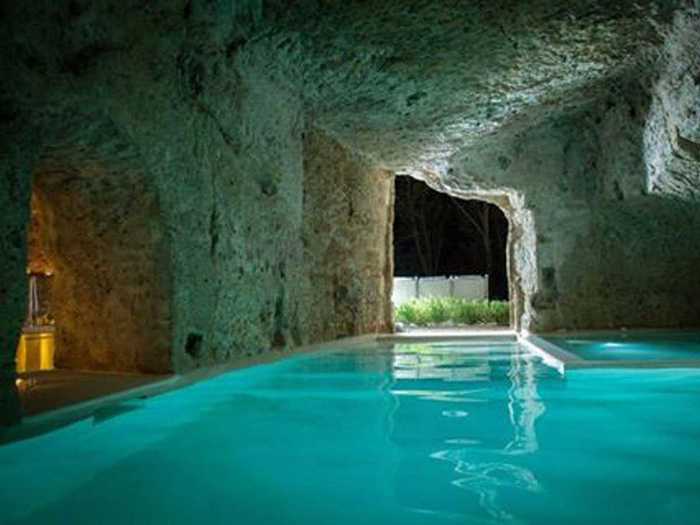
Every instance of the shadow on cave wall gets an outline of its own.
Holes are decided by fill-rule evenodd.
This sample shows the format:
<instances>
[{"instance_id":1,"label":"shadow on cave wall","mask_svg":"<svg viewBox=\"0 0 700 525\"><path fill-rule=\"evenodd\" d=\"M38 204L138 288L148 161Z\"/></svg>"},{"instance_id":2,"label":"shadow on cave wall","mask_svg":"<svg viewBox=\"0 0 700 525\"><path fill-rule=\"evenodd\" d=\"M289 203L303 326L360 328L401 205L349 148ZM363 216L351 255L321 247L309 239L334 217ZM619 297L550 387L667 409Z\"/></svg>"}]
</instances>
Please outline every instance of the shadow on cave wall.
<instances>
[{"instance_id":1,"label":"shadow on cave wall","mask_svg":"<svg viewBox=\"0 0 700 525\"><path fill-rule=\"evenodd\" d=\"M697 253L697 247L700 242L700 220L696 204L671 197L649 195L619 202L607 202L595 210L586 235L580 235L558 271L543 269L543 286L536 302L551 326L573 329L635 327L700 327L700 316L696 299L700 296L700 257ZM548 307L554 309L547 314Z\"/></svg>"}]
</instances>

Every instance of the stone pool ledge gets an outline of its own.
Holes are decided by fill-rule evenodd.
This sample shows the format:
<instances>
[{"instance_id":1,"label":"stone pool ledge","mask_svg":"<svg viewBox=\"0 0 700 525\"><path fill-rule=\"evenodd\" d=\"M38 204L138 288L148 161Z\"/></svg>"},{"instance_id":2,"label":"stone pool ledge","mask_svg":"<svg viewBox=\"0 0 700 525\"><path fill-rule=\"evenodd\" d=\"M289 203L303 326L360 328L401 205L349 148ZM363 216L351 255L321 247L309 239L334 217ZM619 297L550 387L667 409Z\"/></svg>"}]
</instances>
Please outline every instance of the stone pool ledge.
<instances>
[{"instance_id":1,"label":"stone pool ledge","mask_svg":"<svg viewBox=\"0 0 700 525\"><path fill-rule=\"evenodd\" d=\"M20 376L19 390L22 397L22 382L35 381L34 388L44 386L49 390L54 386L53 399L47 399L46 391L38 403L31 399L22 399L25 406L25 416L18 425L0 428L0 444L30 438L90 417L98 417L101 412L130 400L150 398L165 393L235 370L258 365L269 364L296 355L341 347L350 349L378 342L379 334L368 334L287 349L275 349L255 354L246 355L235 361L216 366L200 368L184 374L160 375L100 373L58 370ZM106 377L113 384L98 391L94 383L97 378L103 381ZM69 377L73 380L70 384L63 381Z\"/></svg>"},{"instance_id":2,"label":"stone pool ledge","mask_svg":"<svg viewBox=\"0 0 700 525\"><path fill-rule=\"evenodd\" d=\"M22 381L34 380L49 387L35 406L25 405L25 416L21 423L13 427L0 428L0 444L33 437L84 419L93 417L99 419L118 413L120 405L129 401L148 398L178 389L234 370L271 363L300 354L342 348L347 349L360 348L370 344L387 344L444 342L483 343L485 339L494 344L518 342L529 351L541 357L544 363L556 369L562 374L571 369L616 368L700 368L700 360L620 361L616 360L600 361L586 360L563 349L545 338L550 337L582 337L593 334L620 334L618 330L543 333L535 334L505 328L478 328L412 329L398 333L376 333L339 339L285 350L279 349L243 356L236 361L212 367L203 367L187 373L163 376L65 371L45 372L40 376L21 376ZM63 383L55 398L49 400L52 380L55 384ZM665 330L635 330L628 333L659 333ZM110 381L111 385L102 385L100 390L95 388L95 381Z\"/></svg>"},{"instance_id":3,"label":"stone pool ledge","mask_svg":"<svg viewBox=\"0 0 700 525\"><path fill-rule=\"evenodd\" d=\"M390 344L429 342L466 341L482 342L486 339L499 342L517 342L517 333L508 329L459 329L410 330L402 333L377 333L344 338L285 350L278 349L244 356L236 361L217 366L202 368L183 374L153 376L133 374L104 374L59 370L44 373L35 379L50 387L52 381L57 385L69 376L74 380L70 384L63 382L62 390L56 398L47 401L45 392L43 401L26 412L21 424L11 427L0 428L0 444L31 438L90 417L97 417L125 402L157 396L232 371L259 365L270 364L297 355L325 350L361 348L371 343ZM114 384L97 392L94 386L94 380L107 378ZM32 381L32 376L20 378L24 381Z\"/></svg>"},{"instance_id":4,"label":"stone pool ledge","mask_svg":"<svg viewBox=\"0 0 700 525\"><path fill-rule=\"evenodd\" d=\"M566 369L571 367L571 364L577 361L582 361L579 357L572 354L547 341L539 336L525 332L518 334L518 339L519 343L541 358L545 364L558 370L561 374L565 373Z\"/></svg>"},{"instance_id":5,"label":"stone pool ledge","mask_svg":"<svg viewBox=\"0 0 700 525\"><path fill-rule=\"evenodd\" d=\"M700 359L669 359L647 360L621 359L595 360L583 358L558 346L552 339L565 337L574 339L595 336L618 336L622 334L652 334L677 333L685 331L681 329L635 329L613 330L607 329L603 330L588 330L531 334L526 332L519 334L518 339L520 343L542 358L545 364L557 369L563 375L567 370L582 369L599 369L610 368L645 369L700 368Z\"/></svg>"},{"instance_id":6,"label":"stone pool ledge","mask_svg":"<svg viewBox=\"0 0 700 525\"><path fill-rule=\"evenodd\" d=\"M383 343L407 343L463 341L488 339L492 341L513 342L517 342L517 333L511 329L500 327L495 328L489 327L476 327L464 328L461 327L457 328L429 328L425 329L415 328L408 329L404 331L391 334L381 334L377 335L377 341Z\"/></svg>"}]
</instances>

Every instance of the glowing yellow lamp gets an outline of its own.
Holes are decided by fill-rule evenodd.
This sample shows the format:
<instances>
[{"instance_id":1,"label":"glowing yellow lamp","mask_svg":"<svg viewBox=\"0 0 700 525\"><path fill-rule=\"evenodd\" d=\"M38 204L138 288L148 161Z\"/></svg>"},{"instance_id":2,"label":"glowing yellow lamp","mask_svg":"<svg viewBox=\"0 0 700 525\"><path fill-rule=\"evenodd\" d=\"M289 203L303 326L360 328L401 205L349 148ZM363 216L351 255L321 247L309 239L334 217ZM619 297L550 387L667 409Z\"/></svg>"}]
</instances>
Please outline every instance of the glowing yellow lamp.
<instances>
[{"instance_id":1,"label":"glowing yellow lamp","mask_svg":"<svg viewBox=\"0 0 700 525\"><path fill-rule=\"evenodd\" d=\"M52 370L54 366L55 338L53 328L40 331L29 331L25 330L21 336L16 355L16 369L18 373L46 370Z\"/></svg>"}]
</instances>

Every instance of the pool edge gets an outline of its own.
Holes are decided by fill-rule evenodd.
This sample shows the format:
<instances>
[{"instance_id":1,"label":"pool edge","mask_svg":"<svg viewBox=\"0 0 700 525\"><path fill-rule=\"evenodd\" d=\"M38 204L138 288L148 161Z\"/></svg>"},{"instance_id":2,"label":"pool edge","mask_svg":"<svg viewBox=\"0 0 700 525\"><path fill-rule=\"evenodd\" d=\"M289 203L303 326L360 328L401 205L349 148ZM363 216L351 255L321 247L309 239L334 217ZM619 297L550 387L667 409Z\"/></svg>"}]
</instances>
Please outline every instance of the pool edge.
<instances>
[{"instance_id":1,"label":"pool edge","mask_svg":"<svg viewBox=\"0 0 700 525\"><path fill-rule=\"evenodd\" d=\"M545 337L555 337L554 333L533 334L524 332L518 335L519 341L544 360L545 364L556 368L564 375L568 369L620 369L643 370L678 369L693 369L700 368L700 360L686 359L645 361L641 360L587 360L568 351L559 346ZM648 329L650 330L593 330L574 332L569 333L568 336L582 335L594 333L599 334L615 334L633 332L637 333L668 332L676 330ZM559 332L555 335L561 337Z\"/></svg>"},{"instance_id":2,"label":"pool edge","mask_svg":"<svg viewBox=\"0 0 700 525\"><path fill-rule=\"evenodd\" d=\"M380 336L389 334L380 334L374 333L343 338L296 347L285 350L273 349L255 355L245 356L229 363L196 369L182 374L174 374L150 383L73 403L23 418L19 425L0 427L0 446L13 442L32 438L91 417L101 409L131 400L148 398L171 392L232 371L274 363L298 355L339 348L351 348L377 343Z\"/></svg>"},{"instance_id":3,"label":"pool edge","mask_svg":"<svg viewBox=\"0 0 700 525\"><path fill-rule=\"evenodd\" d=\"M232 362L193 370L183 374L174 374L150 383L70 404L23 418L20 424L8 427L0 427L0 445L35 437L91 417L98 411L104 408L132 400L154 397L233 371L277 362L291 357L325 350L358 348L371 344L388 344L472 341L476 342L486 340L513 343L519 342L518 334L512 330L429 330L420 332L388 333L374 333L348 337L306 345L284 350L273 349L257 354L243 357Z\"/></svg>"}]
</instances>

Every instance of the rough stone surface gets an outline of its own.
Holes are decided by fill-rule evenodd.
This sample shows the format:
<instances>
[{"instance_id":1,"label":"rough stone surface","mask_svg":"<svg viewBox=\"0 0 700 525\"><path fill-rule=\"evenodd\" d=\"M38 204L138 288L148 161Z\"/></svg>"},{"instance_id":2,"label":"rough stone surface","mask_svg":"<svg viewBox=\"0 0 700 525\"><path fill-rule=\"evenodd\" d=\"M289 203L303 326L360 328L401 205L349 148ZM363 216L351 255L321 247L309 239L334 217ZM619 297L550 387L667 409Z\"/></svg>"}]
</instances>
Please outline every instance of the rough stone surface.
<instances>
[{"instance_id":1,"label":"rough stone surface","mask_svg":"<svg viewBox=\"0 0 700 525\"><path fill-rule=\"evenodd\" d=\"M5 18L14 20L2 37L13 53L3 55L3 68L14 80L14 86L2 84L3 132L4 187L3 242L12 258L3 259L3 316L9 330L2 354L10 371L26 294L26 245L31 173L35 175L35 196L45 218L40 243L54 267L54 296L66 298L54 310L60 335L57 364L77 368L105 368L114 370L177 371L233 359L270 348L320 340L331 332L358 332L389 324L387 297L376 291L374 299L365 299L367 312L350 304L365 290L374 290L374 281L362 283L357 279L378 277L380 288L386 286L390 185L385 174L376 188L370 185L377 170L360 163L344 169L359 183L366 168L365 186L349 201L358 209L357 222L338 225L337 238L347 234L357 247L360 221L384 235L371 252L345 253L348 271L354 259L372 255L371 262L357 262L358 271L340 276L337 286L350 293L336 328L321 324L308 313L316 305L304 257L330 268L323 252L304 254L304 222L304 132L308 126L299 90L288 83L276 85L274 72L265 69L268 59L247 43L260 23L256 3L227 10L224 4L192 2L129 3L116 6L106 1L58 3L48 9L27 3L3 6ZM381 201L384 209L370 220L368 205ZM381 259L381 269L370 276L361 271ZM308 155L323 155L319 144ZM341 149L330 140L327 145L337 153ZM310 177L330 177L317 170Z\"/></svg>"},{"instance_id":2,"label":"rough stone surface","mask_svg":"<svg viewBox=\"0 0 700 525\"><path fill-rule=\"evenodd\" d=\"M104 294L88 299L110 314L84 317L77 300L64 307L64 363L77 366L86 338L70 335L87 329L107 334L87 366L182 370L235 359L274 346L291 345L387 327L391 183L387 172L409 174L453 195L491 200L502 208L510 220L509 264L516 326L535 330L571 327L699 325L698 239L700 26L698 1L594 0L468 1L387 0L351 1L73 0L57 2L1 2L0 7L0 250L0 378L4 418L16 418L12 358L25 309L27 248L32 173L41 181L35 189L52 220L54 239L71 239L64 251L52 241L65 284L73 266L104 268L63 288L85 295L101 286ZM116 312L133 314L152 350L114 354L128 340L106 324ZM75 216L60 202L81 202L85 213ZM107 293L118 282L132 292ZM141 317L159 319L152 326Z\"/></svg>"},{"instance_id":3,"label":"rough stone surface","mask_svg":"<svg viewBox=\"0 0 700 525\"><path fill-rule=\"evenodd\" d=\"M393 175L384 171L370 168L361 159L355 158L344 149L316 132L307 133L305 142L304 191L304 264L308 275L311 298L308 302L309 325L307 329L321 339L327 340L370 332L390 332L392 325L392 313L388 301L393 283Z\"/></svg>"},{"instance_id":4,"label":"rough stone surface","mask_svg":"<svg viewBox=\"0 0 700 525\"><path fill-rule=\"evenodd\" d=\"M696 11L678 15L673 29L669 34L662 51L661 60L662 65L658 80L651 91L652 102L645 128L645 154L647 166L647 188L650 193L669 194L685 200L696 200L700 198L700 54L697 49L700 42L700 14Z\"/></svg>"},{"instance_id":5,"label":"rough stone surface","mask_svg":"<svg viewBox=\"0 0 700 525\"><path fill-rule=\"evenodd\" d=\"M267 35L289 75L303 78L305 104L314 110L317 124L344 144L364 154L377 165L421 178L437 189L465 197L486 199L502 206L515 233L509 248L515 326L537 330L583 327L698 325L697 245L698 125L698 2L632 3L572 2L493 2L487 3L367 2L325 5L323 16L310 16L302 9L280 14L281 25Z\"/></svg>"},{"instance_id":6,"label":"rough stone surface","mask_svg":"<svg viewBox=\"0 0 700 525\"><path fill-rule=\"evenodd\" d=\"M528 125L553 113L571 110L606 94L608 80L635 69L663 39L662 31L680 1L568 1L538 0L515 2L508 0L474 1L398 1L374 0L363 2L297 2L291 10L283 3L277 22L264 36L270 54L278 56L277 70L285 67L288 75L303 78L305 102L314 110L319 125L347 144L366 153L381 166L398 171L422 170L439 171L456 151L508 125Z\"/></svg>"},{"instance_id":7,"label":"rough stone surface","mask_svg":"<svg viewBox=\"0 0 700 525\"><path fill-rule=\"evenodd\" d=\"M50 289L51 310L56 323L56 366L60 368L162 373L172 371L170 352L170 290L171 278L169 253L157 200L148 180L134 167L129 148L114 141L116 134L113 130L111 143L118 152L95 151L83 146L81 151L55 149L39 165L34 172L32 204L37 217L30 232L29 266L45 265L52 274Z\"/></svg>"},{"instance_id":8,"label":"rough stone surface","mask_svg":"<svg viewBox=\"0 0 700 525\"><path fill-rule=\"evenodd\" d=\"M25 272L27 253L26 230L29 214L30 177L27 168L28 161L23 156L20 146L11 147L12 129L3 129L10 136L1 136L2 143L7 145L0 152L0 206L2 220L0 224L0 321L2 325L0 332L0 424L17 422L20 414L20 403L15 384L15 364L14 359L26 307L27 287Z\"/></svg>"},{"instance_id":9,"label":"rough stone surface","mask_svg":"<svg viewBox=\"0 0 700 525\"><path fill-rule=\"evenodd\" d=\"M532 330L579 328L697 326L700 286L697 270L700 260L697 248L700 238L700 204L687 194L685 199L647 192L643 142L649 101L644 89L634 85L619 86L618 93L574 116L558 118L536 128L509 137L499 136L475 151L466 151L453 160L453 167L443 181L448 188L465 189L486 194L523 195L523 208L530 213L536 238L529 251L530 258L520 256L522 266L517 273L535 283L525 294L531 316L521 324Z\"/></svg>"}]
</instances>

